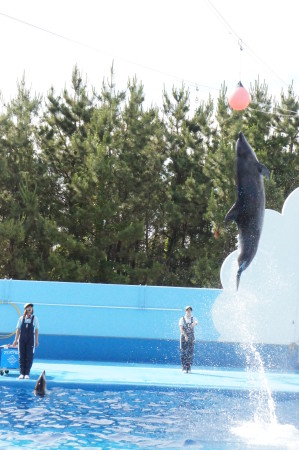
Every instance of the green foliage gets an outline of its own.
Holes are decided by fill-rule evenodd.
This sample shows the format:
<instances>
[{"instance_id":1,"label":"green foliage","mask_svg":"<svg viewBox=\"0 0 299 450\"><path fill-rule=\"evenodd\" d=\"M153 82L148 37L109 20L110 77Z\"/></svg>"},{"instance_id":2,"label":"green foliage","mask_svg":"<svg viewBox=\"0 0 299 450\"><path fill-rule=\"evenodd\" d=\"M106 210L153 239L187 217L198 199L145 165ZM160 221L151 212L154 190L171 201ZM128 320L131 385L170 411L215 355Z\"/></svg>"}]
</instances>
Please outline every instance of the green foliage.
<instances>
[{"instance_id":1,"label":"green foliage","mask_svg":"<svg viewBox=\"0 0 299 450\"><path fill-rule=\"evenodd\" d=\"M0 276L25 279L182 286L220 287L219 272L225 257L235 249L237 229L234 223L224 228L224 216L235 201L234 166L234 147L238 132L242 130L259 158L271 171L271 179L265 182L267 208L280 210L285 199L299 183L298 128L298 99L291 85L278 102L269 97L266 84L258 81L251 87L251 106L244 111L232 111L227 104L225 84L223 85L215 108L212 99L200 104L195 111L190 110L189 93L185 86L174 88L171 94L163 93L163 106L161 110L153 106L144 108L144 87L135 79L129 80L126 91L117 91L112 67L110 78L103 81L100 91L90 90L76 66L73 71L71 88L58 94L51 88L45 102L40 98L32 97L23 80L19 85L17 97L2 108L4 112L0 116Z\"/></svg>"}]
</instances>

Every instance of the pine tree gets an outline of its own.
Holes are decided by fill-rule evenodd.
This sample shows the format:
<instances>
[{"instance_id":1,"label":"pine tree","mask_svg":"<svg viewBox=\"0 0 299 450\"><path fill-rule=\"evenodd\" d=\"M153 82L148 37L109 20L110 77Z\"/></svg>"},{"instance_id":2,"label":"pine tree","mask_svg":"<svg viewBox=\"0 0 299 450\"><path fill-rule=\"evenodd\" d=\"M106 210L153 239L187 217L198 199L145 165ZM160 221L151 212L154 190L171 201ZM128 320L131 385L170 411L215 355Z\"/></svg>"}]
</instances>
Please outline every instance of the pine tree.
<instances>
[{"instance_id":1,"label":"pine tree","mask_svg":"<svg viewBox=\"0 0 299 450\"><path fill-rule=\"evenodd\" d=\"M30 90L26 89L24 77L19 84L16 98L4 107L6 111L1 118L1 124L0 159L2 168L0 181L1 185L0 204L0 217L1 265L2 276L7 276L12 278L35 279L44 279L47 273L46 262L51 244L51 240L49 235L50 225L43 216L45 207L45 183L43 178L46 168L39 156L36 143L36 121L38 117L41 99L37 97L31 98Z\"/></svg>"},{"instance_id":2,"label":"pine tree","mask_svg":"<svg viewBox=\"0 0 299 450\"><path fill-rule=\"evenodd\" d=\"M275 103L275 112L273 121L272 146L272 150L269 155L271 157L273 168L273 176L277 184L280 188L282 192L281 199L279 206L281 207L284 199L298 186L299 180L299 153L298 149L299 133L299 115L298 117L299 104L298 95L297 97L291 84L285 94L282 90L280 101Z\"/></svg>"},{"instance_id":3,"label":"pine tree","mask_svg":"<svg viewBox=\"0 0 299 450\"><path fill-rule=\"evenodd\" d=\"M158 112L154 107L144 111L143 106L144 99L143 86L134 79L128 81L128 90L125 104L122 111L120 128L115 135L116 141L113 174L117 196L119 200L119 215L116 221L119 225L116 242L109 250L109 260L113 260L114 266L121 279L125 279L129 283L140 283L145 284L155 279L158 263L156 261L156 269L153 268L154 262L154 255L157 255L157 237L163 228L161 220L161 205L163 205L165 195L163 187L163 165L165 158L165 153L163 149L162 135L160 132L161 122L158 116Z\"/></svg>"},{"instance_id":4,"label":"pine tree","mask_svg":"<svg viewBox=\"0 0 299 450\"><path fill-rule=\"evenodd\" d=\"M197 269L199 263L206 261L206 251L205 244L210 234L210 227L205 217L210 190L210 184L203 170L211 136L210 130L212 114L212 103L208 103L206 107L202 104L192 117L189 105L189 94L182 85L182 89L173 89L172 99L164 92L164 121L166 125L166 134L165 138L168 148L167 174L168 198L166 209L165 246L165 263L163 284L185 286L198 285L203 285L204 276Z\"/></svg>"},{"instance_id":5,"label":"pine tree","mask_svg":"<svg viewBox=\"0 0 299 450\"><path fill-rule=\"evenodd\" d=\"M85 174L88 157L85 141L88 135L88 127L93 111L92 101L89 97L86 86L77 68L75 66L72 77L72 94L65 89L62 96L57 96L53 88L49 91L48 101L40 129L40 146L44 160L48 167L49 181L53 188L51 199L51 209L50 213L57 227L54 246L49 257L49 263L51 267L51 278L56 279L84 281L89 277L85 240L88 240L88 232L90 225L86 211L88 211L88 195L83 199L78 199L78 186L82 177L89 176Z\"/></svg>"}]
</instances>

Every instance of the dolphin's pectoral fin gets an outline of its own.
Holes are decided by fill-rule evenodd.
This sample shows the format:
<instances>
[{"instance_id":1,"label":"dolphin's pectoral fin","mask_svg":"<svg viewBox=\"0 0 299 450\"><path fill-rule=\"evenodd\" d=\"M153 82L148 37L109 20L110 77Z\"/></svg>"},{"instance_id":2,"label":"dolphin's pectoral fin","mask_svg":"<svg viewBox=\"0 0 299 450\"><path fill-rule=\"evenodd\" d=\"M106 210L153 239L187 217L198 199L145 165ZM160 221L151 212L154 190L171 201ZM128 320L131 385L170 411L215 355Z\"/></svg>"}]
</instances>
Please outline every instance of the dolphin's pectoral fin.
<instances>
[{"instance_id":1,"label":"dolphin's pectoral fin","mask_svg":"<svg viewBox=\"0 0 299 450\"><path fill-rule=\"evenodd\" d=\"M241 266L240 266L238 271L237 274L237 280L236 278L237 286L237 291L239 286L241 275L242 273L245 268L246 264L246 261L244 261Z\"/></svg>"},{"instance_id":2,"label":"dolphin's pectoral fin","mask_svg":"<svg viewBox=\"0 0 299 450\"><path fill-rule=\"evenodd\" d=\"M235 203L233 206L228 212L225 217L225 224L230 221L235 221L236 223L238 216L238 208L237 210Z\"/></svg>"},{"instance_id":3,"label":"dolphin's pectoral fin","mask_svg":"<svg viewBox=\"0 0 299 450\"><path fill-rule=\"evenodd\" d=\"M268 180L270 177L270 172L268 168L262 164L260 163L258 163L258 170L262 175L267 177Z\"/></svg>"}]
</instances>

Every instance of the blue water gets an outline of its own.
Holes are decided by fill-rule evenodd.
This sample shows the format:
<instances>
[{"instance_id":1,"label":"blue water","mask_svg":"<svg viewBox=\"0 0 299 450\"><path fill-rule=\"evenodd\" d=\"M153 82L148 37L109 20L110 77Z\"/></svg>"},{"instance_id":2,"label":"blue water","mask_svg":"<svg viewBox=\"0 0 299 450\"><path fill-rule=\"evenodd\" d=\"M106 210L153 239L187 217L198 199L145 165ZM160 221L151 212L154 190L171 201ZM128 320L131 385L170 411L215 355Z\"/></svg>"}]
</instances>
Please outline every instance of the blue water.
<instances>
[{"instance_id":1,"label":"blue water","mask_svg":"<svg viewBox=\"0 0 299 450\"><path fill-rule=\"evenodd\" d=\"M237 450L254 449L299 449L299 394L287 394L281 393L273 396L275 403L277 423L257 422L255 401L250 393L238 391L153 389L98 388L94 390L70 389L59 387L51 388L45 398L35 397L28 387L1 386L0 391L0 448L11 449L19 448L42 449L78 449L82 448L117 449L153 449L157 448L174 449L189 448L218 450L231 449Z\"/></svg>"}]
</instances>

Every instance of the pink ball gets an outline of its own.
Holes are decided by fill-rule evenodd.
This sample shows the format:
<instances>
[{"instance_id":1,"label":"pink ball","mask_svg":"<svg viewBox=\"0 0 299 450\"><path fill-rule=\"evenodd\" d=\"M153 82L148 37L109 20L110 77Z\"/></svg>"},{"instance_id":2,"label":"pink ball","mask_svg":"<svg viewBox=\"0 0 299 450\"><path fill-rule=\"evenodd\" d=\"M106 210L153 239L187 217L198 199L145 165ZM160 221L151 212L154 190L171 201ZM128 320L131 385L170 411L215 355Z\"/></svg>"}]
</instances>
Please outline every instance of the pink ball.
<instances>
[{"instance_id":1,"label":"pink ball","mask_svg":"<svg viewBox=\"0 0 299 450\"><path fill-rule=\"evenodd\" d=\"M241 82L239 82L237 88L233 94L229 97L228 102L231 108L234 110L240 111L243 110L249 105L250 101L250 96L248 92L243 86Z\"/></svg>"}]
</instances>

